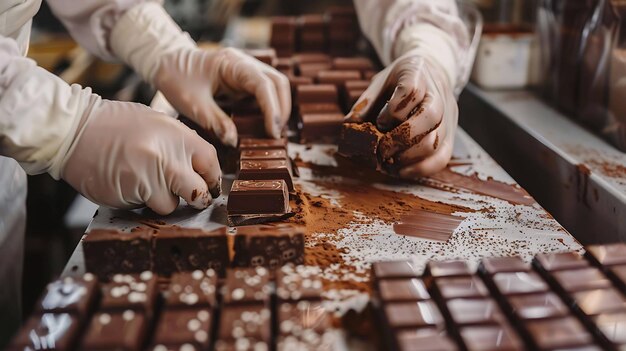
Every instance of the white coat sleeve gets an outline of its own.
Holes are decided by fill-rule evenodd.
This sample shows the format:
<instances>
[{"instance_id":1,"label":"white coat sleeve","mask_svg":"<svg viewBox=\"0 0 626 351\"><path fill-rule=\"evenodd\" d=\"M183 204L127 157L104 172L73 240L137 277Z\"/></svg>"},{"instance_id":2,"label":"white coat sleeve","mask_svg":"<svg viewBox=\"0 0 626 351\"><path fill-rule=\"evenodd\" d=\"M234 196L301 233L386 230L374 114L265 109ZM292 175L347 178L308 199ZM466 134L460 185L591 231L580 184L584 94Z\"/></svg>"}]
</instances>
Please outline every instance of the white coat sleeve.
<instances>
[{"instance_id":1,"label":"white coat sleeve","mask_svg":"<svg viewBox=\"0 0 626 351\"><path fill-rule=\"evenodd\" d=\"M7 156L17 160L28 174L50 173L55 179L59 179L64 161L71 149L75 136L81 128L81 121L83 114L99 101L100 97L76 84L70 86L61 79L42 68L37 66L33 60L23 57L15 40L0 35L0 155Z\"/></svg>"},{"instance_id":2,"label":"white coat sleeve","mask_svg":"<svg viewBox=\"0 0 626 351\"><path fill-rule=\"evenodd\" d=\"M454 0L354 0L361 29L374 47L383 63L387 65L400 56L410 51L415 50L437 62L443 67L456 93L460 92L468 81L476 50L476 45L472 41L472 35L459 15L459 10Z\"/></svg>"}]
</instances>

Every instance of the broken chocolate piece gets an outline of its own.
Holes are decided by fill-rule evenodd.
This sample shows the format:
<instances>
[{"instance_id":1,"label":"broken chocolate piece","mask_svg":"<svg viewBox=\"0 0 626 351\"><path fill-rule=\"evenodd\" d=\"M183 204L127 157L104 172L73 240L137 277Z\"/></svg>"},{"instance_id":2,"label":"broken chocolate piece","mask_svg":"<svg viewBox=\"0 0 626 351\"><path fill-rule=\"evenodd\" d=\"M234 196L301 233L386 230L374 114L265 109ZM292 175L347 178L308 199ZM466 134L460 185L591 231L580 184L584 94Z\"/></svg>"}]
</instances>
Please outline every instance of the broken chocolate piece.
<instances>
[{"instance_id":1,"label":"broken chocolate piece","mask_svg":"<svg viewBox=\"0 0 626 351\"><path fill-rule=\"evenodd\" d=\"M338 153L346 157L355 159L358 163L364 163L367 167L374 168L379 168L379 162L377 154L378 144L383 135L372 123L367 122L365 123L343 123L338 144Z\"/></svg>"}]
</instances>

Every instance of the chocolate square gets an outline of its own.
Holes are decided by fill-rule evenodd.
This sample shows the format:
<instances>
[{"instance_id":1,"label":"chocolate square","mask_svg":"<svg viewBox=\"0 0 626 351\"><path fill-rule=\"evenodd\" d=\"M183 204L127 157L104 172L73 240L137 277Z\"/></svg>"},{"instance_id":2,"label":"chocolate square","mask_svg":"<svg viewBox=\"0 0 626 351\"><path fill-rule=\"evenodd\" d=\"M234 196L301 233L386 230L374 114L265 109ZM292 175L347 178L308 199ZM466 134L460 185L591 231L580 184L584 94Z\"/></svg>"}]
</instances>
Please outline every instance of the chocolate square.
<instances>
[{"instance_id":1,"label":"chocolate square","mask_svg":"<svg viewBox=\"0 0 626 351\"><path fill-rule=\"evenodd\" d=\"M409 278L420 277L420 272L418 272L417 266L413 262L409 261L382 261L380 262L374 262L372 265L372 269L373 277L379 280L381 279L402 278Z\"/></svg>"},{"instance_id":2,"label":"chocolate square","mask_svg":"<svg viewBox=\"0 0 626 351\"><path fill-rule=\"evenodd\" d=\"M62 278L48 284L42 298L35 307L37 311L51 313L70 313L76 315L81 318L86 317L97 296L96 292L97 280L93 274L88 273L81 277L77 278L71 277Z\"/></svg>"},{"instance_id":3,"label":"chocolate square","mask_svg":"<svg viewBox=\"0 0 626 351\"><path fill-rule=\"evenodd\" d=\"M367 122L365 123L343 123L338 144L338 151L341 155L358 160L371 168L377 168L379 163L377 154L379 142L383 135L372 123Z\"/></svg>"},{"instance_id":4,"label":"chocolate square","mask_svg":"<svg viewBox=\"0 0 626 351\"><path fill-rule=\"evenodd\" d=\"M154 230L150 229L141 229L131 232L123 232L115 230L105 230L95 229L86 234L82 241L86 270L94 274L101 279L106 280L113 274L118 273L139 273L151 269L151 242Z\"/></svg>"},{"instance_id":5,"label":"chocolate square","mask_svg":"<svg viewBox=\"0 0 626 351\"><path fill-rule=\"evenodd\" d=\"M352 70L363 71L370 70L374 69L374 65L372 61L365 57L337 57L333 59L333 68L336 70L341 70L348 71Z\"/></svg>"},{"instance_id":6,"label":"chocolate square","mask_svg":"<svg viewBox=\"0 0 626 351\"><path fill-rule=\"evenodd\" d=\"M383 280L378 283L378 289L381 300L385 302L392 302L415 301L426 300L430 299L430 295L428 292L424 283L421 279L414 278L412 279L405 279Z\"/></svg>"},{"instance_id":7,"label":"chocolate square","mask_svg":"<svg viewBox=\"0 0 626 351\"><path fill-rule=\"evenodd\" d=\"M429 276L434 278L449 277L463 277L472 275L472 272L466 262L462 260L450 260L448 261L430 261L428 264L424 273L425 276Z\"/></svg>"},{"instance_id":8,"label":"chocolate square","mask_svg":"<svg viewBox=\"0 0 626 351\"><path fill-rule=\"evenodd\" d=\"M507 299L512 307L514 314L519 318L523 320L532 320L566 316L569 312L568 308L561 300L558 296L551 292L546 293L542 293L526 295L514 296Z\"/></svg>"},{"instance_id":9,"label":"chocolate square","mask_svg":"<svg viewBox=\"0 0 626 351\"><path fill-rule=\"evenodd\" d=\"M497 326L479 326L465 327L460 330L461 337L468 351L481 350L488 350L492 351L501 350L505 350L509 351L514 350L524 350L523 344L510 328L502 325Z\"/></svg>"},{"instance_id":10,"label":"chocolate square","mask_svg":"<svg viewBox=\"0 0 626 351\"><path fill-rule=\"evenodd\" d=\"M82 350L123 350L128 351L137 350L141 350L147 328L147 322L145 316L138 312L130 310L112 313L106 312L101 312L94 315L90 324L84 335L81 347Z\"/></svg>"},{"instance_id":11,"label":"chocolate square","mask_svg":"<svg viewBox=\"0 0 626 351\"><path fill-rule=\"evenodd\" d=\"M535 256L534 261L538 267L548 272L559 271L559 270L583 268L589 266L588 261L581 255L575 252L565 252L563 253L540 253Z\"/></svg>"},{"instance_id":12,"label":"chocolate square","mask_svg":"<svg viewBox=\"0 0 626 351\"><path fill-rule=\"evenodd\" d=\"M299 335L311 333L319 335L323 334L325 330L331 328L331 322L328 313L321 302L309 301L298 301L300 302L280 303L277 307L278 334L283 335Z\"/></svg>"},{"instance_id":13,"label":"chocolate square","mask_svg":"<svg viewBox=\"0 0 626 351\"><path fill-rule=\"evenodd\" d=\"M549 350L571 348L588 345L592 342L593 338L580 322L574 317L571 316L562 318L543 320L531 321L525 324L535 344L542 350Z\"/></svg>"},{"instance_id":14,"label":"chocolate square","mask_svg":"<svg viewBox=\"0 0 626 351\"><path fill-rule=\"evenodd\" d=\"M270 310L262 304L258 305L225 305L221 312L219 330L219 339L224 341L231 340L238 340L242 338L250 339L269 344L271 341Z\"/></svg>"},{"instance_id":15,"label":"chocolate square","mask_svg":"<svg viewBox=\"0 0 626 351\"><path fill-rule=\"evenodd\" d=\"M338 104L338 95L336 86L331 84L319 84L317 85L299 85L296 89L296 100L299 104L310 103L329 103Z\"/></svg>"},{"instance_id":16,"label":"chocolate square","mask_svg":"<svg viewBox=\"0 0 626 351\"><path fill-rule=\"evenodd\" d=\"M447 307L453 322L457 325L470 325L493 324L499 324L506 319L501 312L496 301L490 298L476 298L472 299L462 298L447 301Z\"/></svg>"},{"instance_id":17,"label":"chocolate square","mask_svg":"<svg viewBox=\"0 0 626 351\"><path fill-rule=\"evenodd\" d=\"M331 68L331 63L325 63L318 62L320 63L304 63L297 65L300 76L304 77L311 78L311 84L319 72L327 70Z\"/></svg>"},{"instance_id":18,"label":"chocolate square","mask_svg":"<svg viewBox=\"0 0 626 351\"><path fill-rule=\"evenodd\" d=\"M173 274L170 283L167 296L167 304L168 308L189 308L212 307L216 306L217 274L214 270L210 269L206 271L198 270L191 272L183 272Z\"/></svg>"},{"instance_id":19,"label":"chocolate square","mask_svg":"<svg viewBox=\"0 0 626 351\"><path fill-rule=\"evenodd\" d=\"M106 311L136 310L144 312L150 316L155 305L158 294L157 277L148 270L140 275L124 275L120 274L114 275L111 282L102 285L101 289L102 297L100 305L101 310Z\"/></svg>"},{"instance_id":20,"label":"chocolate square","mask_svg":"<svg viewBox=\"0 0 626 351\"><path fill-rule=\"evenodd\" d=\"M155 270L158 274L168 276L175 272L213 269L219 274L223 274L224 269L229 265L228 247L225 227L220 228L209 232L199 229L194 229L178 227L173 227L169 228L163 228L159 230L155 237L154 256L154 265Z\"/></svg>"},{"instance_id":21,"label":"chocolate square","mask_svg":"<svg viewBox=\"0 0 626 351\"><path fill-rule=\"evenodd\" d=\"M298 111L300 115L307 114L332 113L339 113L342 111L337 104L333 103L305 103L298 106Z\"/></svg>"},{"instance_id":22,"label":"chocolate square","mask_svg":"<svg viewBox=\"0 0 626 351\"><path fill-rule=\"evenodd\" d=\"M32 316L20 330L11 343L9 349L12 350L68 350L72 349L78 336L79 328L79 322L76 316L66 313L54 314L56 313L43 313L45 314Z\"/></svg>"},{"instance_id":23,"label":"chocolate square","mask_svg":"<svg viewBox=\"0 0 626 351\"><path fill-rule=\"evenodd\" d=\"M236 267L249 267L262 266L274 269L282 266L288 263L299 264L304 264L304 229L301 227L285 224L283 225L264 225L248 226L238 227L234 242L234 257L233 262Z\"/></svg>"},{"instance_id":24,"label":"chocolate square","mask_svg":"<svg viewBox=\"0 0 626 351\"><path fill-rule=\"evenodd\" d=\"M489 296L489 292L483 282L475 276L470 277L446 278L440 278L435 280L435 283L439 292L444 299L480 297L484 297Z\"/></svg>"},{"instance_id":25,"label":"chocolate square","mask_svg":"<svg viewBox=\"0 0 626 351\"><path fill-rule=\"evenodd\" d=\"M255 160L242 160L240 163L240 167L238 175L238 180L272 181L282 179L287 186L289 191L293 193L294 189L289 161L286 159L279 160L267 159L259 159Z\"/></svg>"},{"instance_id":26,"label":"chocolate square","mask_svg":"<svg viewBox=\"0 0 626 351\"><path fill-rule=\"evenodd\" d=\"M232 120L236 127L238 135L244 137L259 138L263 138L268 136L265 129L265 120L263 115L259 114L250 115L232 114Z\"/></svg>"},{"instance_id":27,"label":"chocolate square","mask_svg":"<svg viewBox=\"0 0 626 351\"><path fill-rule=\"evenodd\" d=\"M240 156L240 161L244 161L267 160L287 160L288 156L286 150L282 148L277 148L275 149L245 149L241 151Z\"/></svg>"},{"instance_id":28,"label":"chocolate square","mask_svg":"<svg viewBox=\"0 0 626 351\"><path fill-rule=\"evenodd\" d=\"M305 114L300 116L299 126L300 134L300 138L302 142L320 141L329 142L337 140L341 134L341 130L344 119L344 115L341 113L313 113L311 114Z\"/></svg>"},{"instance_id":29,"label":"chocolate square","mask_svg":"<svg viewBox=\"0 0 626 351\"><path fill-rule=\"evenodd\" d=\"M262 181L260 180L234 180L228 199L227 210L229 215L283 214L290 211L288 189L283 179L277 180Z\"/></svg>"},{"instance_id":30,"label":"chocolate square","mask_svg":"<svg viewBox=\"0 0 626 351\"><path fill-rule=\"evenodd\" d=\"M419 329L400 330L395 335L395 340L398 350L399 351L454 351L459 349L446 333L434 328L421 328Z\"/></svg>"},{"instance_id":31,"label":"chocolate square","mask_svg":"<svg viewBox=\"0 0 626 351\"><path fill-rule=\"evenodd\" d=\"M525 272L530 270L530 265L525 262L518 256L512 257L491 257L482 259L479 268L479 270L487 274L491 275L502 272Z\"/></svg>"},{"instance_id":32,"label":"chocolate square","mask_svg":"<svg viewBox=\"0 0 626 351\"><path fill-rule=\"evenodd\" d=\"M248 269L238 268L227 270L226 279L222 291L223 301L225 305L238 304L265 304L269 302L271 291L269 271L263 267L257 267Z\"/></svg>"},{"instance_id":33,"label":"chocolate square","mask_svg":"<svg viewBox=\"0 0 626 351\"><path fill-rule=\"evenodd\" d=\"M585 249L587 250L586 255L593 260L599 264L605 266L610 266L615 265L626 264L626 243L613 243L615 244L601 245L597 245L589 246Z\"/></svg>"},{"instance_id":34,"label":"chocolate square","mask_svg":"<svg viewBox=\"0 0 626 351\"><path fill-rule=\"evenodd\" d=\"M156 345L175 345L190 344L202 350L207 349L210 343L211 319L211 312L207 309L187 309L185 310L165 310L162 314L158 323L154 337L153 343Z\"/></svg>"},{"instance_id":35,"label":"chocolate square","mask_svg":"<svg viewBox=\"0 0 626 351\"><path fill-rule=\"evenodd\" d=\"M443 327L444 321L436 304L431 300L425 300L427 301L392 303L385 306L384 309L388 324L393 329L410 328L433 327L439 328Z\"/></svg>"},{"instance_id":36,"label":"chocolate square","mask_svg":"<svg viewBox=\"0 0 626 351\"><path fill-rule=\"evenodd\" d=\"M602 289L596 289L577 292L572 294L573 299L578 307L585 315L590 316L611 312L626 311L626 301L620 292L613 288L604 288Z\"/></svg>"},{"instance_id":37,"label":"chocolate square","mask_svg":"<svg viewBox=\"0 0 626 351\"><path fill-rule=\"evenodd\" d=\"M333 84L336 86L341 87L348 81L356 80L360 80L362 77L360 72L354 70L350 71L346 71L334 70L332 71L328 70L317 72L316 81L320 84Z\"/></svg>"},{"instance_id":38,"label":"chocolate square","mask_svg":"<svg viewBox=\"0 0 626 351\"><path fill-rule=\"evenodd\" d=\"M327 63L331 64L331 58L328 54L317 52L319 53L299 53L293 56L293 61L298 65L302 64L311 63Z\"/></svg>"},{"instance_id":39,"label":"chocolate square","mask_svg":"<svg viewBox=\"0 0 626 351\"><path fill-rule=\"evenodd\" d=\"M306 266L289 264L281 267L276 272L276 294L279 300L284 301L313 300L320 300L323 286L320 276L322 272L318 266Z\"/></svg>"},{"instance_id":40,"label":"chocolate square","mask_svg":"<svg viewBox=\"0 0 626 351\"><path fill-rule=\"evenodd\" d=\"M553 277L561 286L564 290L569 292L592 289L597 289L610 287L612 284L601 271L594 267L582 268L584 269L569 270L554 272Z\"/></svg>"},{"instance_id":41,"label":"chocolate square","mask_svg":"<svg viewBox=\"0 0 626 351\"><path fill-rule=\"evenodd\" d=\"M493 276L493 280L496 286L502 294L506 296L510 295L535 293L548 291L548 286L541 278L541 277L534 272L516 272L512 273L498 273Z\"/></svg>"},{"instance_id":42,"label":"chocolate square","mask_svg":"<svg viewBox=\"0 0 626 351\"><path fill-rule=\"evenodd\" d=\"M239 146L240 150L261 149L277 149L275 148L286 149L287 147L287 140L283 138L279 139L269 139L247 138L241 138L239 142Z\"/></svg>"},{"instance_id":43,"label":"chocolate square","mask_svg":"<svg viewBox=\"0 0 626 351\"><path fill-rule=\"evenodd\" d=\"M615 345L622 345L626 344L626 312L619 312L621 313L602 314L593 318L596 325L606 339L610 342Z\"/></svg>"}]
</instances>

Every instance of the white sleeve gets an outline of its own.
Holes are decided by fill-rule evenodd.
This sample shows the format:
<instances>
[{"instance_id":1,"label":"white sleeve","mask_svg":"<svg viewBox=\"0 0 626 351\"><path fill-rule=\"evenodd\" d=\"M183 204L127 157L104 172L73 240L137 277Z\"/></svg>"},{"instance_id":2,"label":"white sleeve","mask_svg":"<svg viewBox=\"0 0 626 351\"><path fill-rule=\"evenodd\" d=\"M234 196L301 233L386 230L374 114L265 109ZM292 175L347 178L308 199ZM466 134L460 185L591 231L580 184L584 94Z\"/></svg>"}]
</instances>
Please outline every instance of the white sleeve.
<instances>
[{"instance_id":1,"label":"white sleeve","mask_svg":"<svg viewBox=\"0 0 626 351\"><path fill-rule=\"evenodd\" d=\"M467 27L459 15L459 11L455 0L354 0L361 29L373 45L383 63L387 65L400 56L409 51L417 50L442 65L448 76L453 87L458 94L465 85L470 75L475 53L475 47L472 43L472 39Z\"/></svg>"},{"instance_id":2,"label":"white sleeve","mask_svg":"<svg viewBox=\"0 0 626 351\"><path fill-rule=\"evenodd\" d=\"M53 13L64 25L76 41L91 53L103 59L112 61L117 58L110 48L109 41L113 28L123 15L131 8L139 4L152 1L161 2L163 0L52 0L46 0ZM127 33L129 37L131 33Z\"/></svg>"},{"instance_id":3,"label":"white sleeve","mask_svg":"<svg viewBox=\"0 0 626 351\"><path fill-rule=\"evenodd\" d=\"M55 179L59 179L64 161L71 147L81 123L82 117L94 104L100 101L99 96L92 94L90 89L85 89L75 84L71 86L56 76L36 65L33 60L23 57L15 40L0 36L0 155L11 157L18 161L28 174L50 173Z\"/></svg>"}]
</instances>

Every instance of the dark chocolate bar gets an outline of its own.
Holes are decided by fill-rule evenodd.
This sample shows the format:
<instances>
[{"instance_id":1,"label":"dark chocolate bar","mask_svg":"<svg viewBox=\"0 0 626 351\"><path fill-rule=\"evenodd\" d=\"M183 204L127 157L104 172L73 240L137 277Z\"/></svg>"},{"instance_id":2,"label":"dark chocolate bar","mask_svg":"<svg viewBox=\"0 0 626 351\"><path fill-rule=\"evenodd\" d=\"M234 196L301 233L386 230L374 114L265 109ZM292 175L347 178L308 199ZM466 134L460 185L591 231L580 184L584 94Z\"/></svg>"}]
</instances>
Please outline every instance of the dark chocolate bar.
<instances>
[{"instance_id":1,"label":"dark chocolate bar","mask_svg":"<svg viewBox=\"0 0 626 351\"><path fill-rule=\"evenodd\" d=\"M247 161L264 160L286 160L288 156L285 149L243 149L240 154L240 161L244 161L249 160Z\"/></svg>"},{"instance_id":2,"label":"dark chocolate bar","mask_svg":"<svg viewBox=\"0 0 626 351\"><path fill-rule=\"evenodd\" d=\"M330 113L339 113L342 111L337 104L331 103L307 103L303 104L299 104L298 109L300 115L307 114Z\"/></svg>"},{"instance_id":3,"label":"dark chocolate bar","mask_svg":"<svg viewBox=\"0 0 626 351\"><path fill-rule=\"evenodd\" d=\"M369 59L365 57L337 57L333 59L333 68L336 70L356 70L360 71L373 70L374 66L373 62Z\"/></svg>"},{"instance_id":4,"label":"dark chocolate bar","mask_svg":"<svg viewBox=\"0 0 626 351\"><path fill-rule=\"evenodd\" d=\"M238 175L238 180L259 180L264 181L279 180L283 180L287 186L290 192L294 192L294 187L292 179L290 163L287 159L278 160L272 159L258 159L256 160L242 160L240 163L240 167Z\"/></svg>"},{"instance_id":5,"label":"dark chocolate bar","mask_svg":"<svg viewBox=\"0 0 626 351\"><path fill-rule=\"evenodd\" d=\"M299 85L296 89L296 98L299 104L312 103L328 103L337 104L338 102L337 89L335 85L329 84L321 84L317 85Z\"/></svg>"},{"instance_id":6,"label":"dark chocolate bar","mask_svg":"<svg viewBox=\"0 0 626 351\"><path fill-rule=\"evenodd\" d=\"M409 261L382 261L373 263L372 268L372 273L373 277L377 280L387 279L402 278L416 278L421 276L421 272L419 272L416 266L413 262Z\"/></svg>"},{"instance_id":7,"label":"dark chocolate bar","mask_svg":"<svg viewBox=\"0 0 626 351\"><path fill-rule=\"evenodd\" d=\"M290 211L288 189L284 180L274 180L265 181L255 180L234 180L228 199L227 208L229 215L283 214Z\"/></svg>"},{"instance_id":8,"label":"dark chocolate bar","mask_svg":"<svg viewBox=\"0 0 626 351\"><path fill-rule=\"evenodd\" d=\"M298 264L304 264L304 232L303 228L287 224L273 226L267 225L246 226L238 227L234 242L234 252L233 265L236 267L251 267L262 266L274 269L289 263Z\"/></svg>"},{"instance_id":9,"label":"dark chocolate bar","mask_svg":"<svg viewBox=\"0 0 626 351\"><path fill-rule=\"evenodd\" d=\"M344 119L344 115L340 113L317 113L313 114L305 114L300 116L299 131L300 129L300 138L302 142L320 141L325 142L332 142L338 139L340 135L342 126Z\"/></svg>"},{"instance_id":10,"label":"dark chocolate bar","mask_svg":"<svg viewBox=\"0 0 626 351\"><path fill-rule=\"evenodd\" d=\"M303 63L298 65L298 71L300 76L308 78L315 79L320 72L325 71L331 69L331 63L325 63L319 62L321 63Z\"/></svg>"},{"instance_id":11,"label":"dark chocolate bar","mask_svg":"<svg viewBox=\"0 0 626 351\"><path fill-rule=\"evenodd\" d=\"M339 87L343 86L347 81L356 80L360 80L362 77L360 71L339 71L335 70L331 71L327 70L325 71L321 71L317 73L316 80L319 84L332 84Z\"/></svg>"},{"instance_id":12,"label":"dark chocolate bar","mask_svg":"<svg viewBox=\"0 0 626 351\"><path fill-rule=\"evenodd\" d=\"M287 140L283 138L279 139L269 139L247 138L241 138L239 144L240 150L259 149L273 149L280 148L287 149Z\"/></svg>"}]
</instances>

